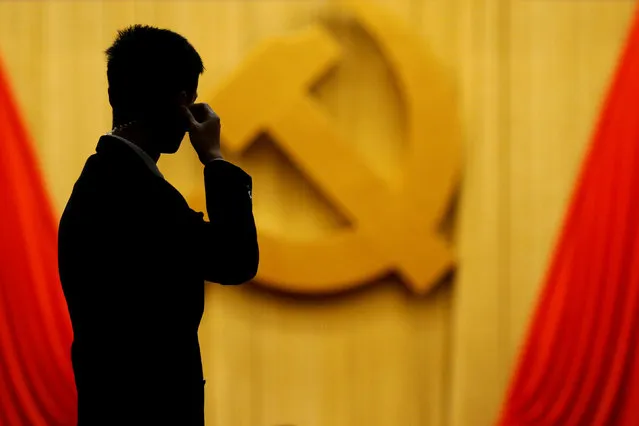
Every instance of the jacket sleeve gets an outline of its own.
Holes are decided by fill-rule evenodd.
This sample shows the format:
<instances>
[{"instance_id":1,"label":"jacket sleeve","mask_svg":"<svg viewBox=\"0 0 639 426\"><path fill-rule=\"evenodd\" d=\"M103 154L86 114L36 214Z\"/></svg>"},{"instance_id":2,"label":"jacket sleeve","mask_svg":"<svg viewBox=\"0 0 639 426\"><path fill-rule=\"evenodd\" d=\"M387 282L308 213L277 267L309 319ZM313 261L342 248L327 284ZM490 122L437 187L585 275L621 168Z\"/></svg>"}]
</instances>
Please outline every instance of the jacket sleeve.
<instances>
[{"instance_id":1,"label":"jacket sleeve","mask_svg":"<svg viewBox=\"0 0 639 426\"><path fill-rule=\"evenodd\" d=\"M252 178L240 168L226 161L215 160L205 166L204 171L206 198L206 204L210 222L204 221L203 214L192 211L195 228L194 237L196 241L197 259L204 280L227 285L241 284L254 278L258 270L259 254L256 227L252 210Z\"/></svg>"}]
</instances>

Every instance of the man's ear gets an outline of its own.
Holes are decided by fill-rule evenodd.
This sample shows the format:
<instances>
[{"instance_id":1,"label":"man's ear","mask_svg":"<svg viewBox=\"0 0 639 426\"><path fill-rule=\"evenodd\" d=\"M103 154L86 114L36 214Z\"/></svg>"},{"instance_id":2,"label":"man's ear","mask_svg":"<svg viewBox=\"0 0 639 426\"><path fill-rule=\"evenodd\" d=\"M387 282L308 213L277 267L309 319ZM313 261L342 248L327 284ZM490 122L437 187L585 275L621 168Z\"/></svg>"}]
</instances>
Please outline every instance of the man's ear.
<instances>
[{"instance_id":1,"label":"man's ear","mask_svg":"<svg viewBox=\"0 0 639 426\"><path fill-rule=\"evenodd\" d=\"M112 108L114 107L114 97L110 86L108 89L108 92L109 102Z\"/></svg>"}]
</instances>

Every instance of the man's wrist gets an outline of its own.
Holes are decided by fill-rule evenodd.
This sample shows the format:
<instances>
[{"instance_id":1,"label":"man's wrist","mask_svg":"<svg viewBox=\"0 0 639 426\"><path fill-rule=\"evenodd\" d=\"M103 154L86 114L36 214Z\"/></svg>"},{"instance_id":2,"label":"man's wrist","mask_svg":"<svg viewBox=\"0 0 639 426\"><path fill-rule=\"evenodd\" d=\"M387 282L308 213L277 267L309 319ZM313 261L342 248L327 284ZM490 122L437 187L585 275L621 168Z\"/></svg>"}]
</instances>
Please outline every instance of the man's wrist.
<instances>
[{"instance_id":1,"label":"man's wrist","mask_svg":"<svg viewBox=\"0 0 639 426\"><path fill-rule=\"evenodd\" d=\"M218 160L222 160L224 159L220 152L218 151L211 151L199 156L200 162L204 165L211 163L213 161Z\"/></svg>"}]
</instances>

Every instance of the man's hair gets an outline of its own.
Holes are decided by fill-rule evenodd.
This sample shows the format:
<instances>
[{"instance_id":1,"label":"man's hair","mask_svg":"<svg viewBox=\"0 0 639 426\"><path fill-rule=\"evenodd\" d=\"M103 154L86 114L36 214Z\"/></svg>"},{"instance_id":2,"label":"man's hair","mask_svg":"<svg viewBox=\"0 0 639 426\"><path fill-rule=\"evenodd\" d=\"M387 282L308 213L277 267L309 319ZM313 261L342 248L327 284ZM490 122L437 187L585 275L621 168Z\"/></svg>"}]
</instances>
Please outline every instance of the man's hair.
<instances>
[{"instance_id":1,"label":"man's hair","mask_svg":"<svg viewBox=\"0 0 639 426\"><path fill-rule=\"evenodd\" d=\"M107 62L107 73L111 102L114 112L114 120L118 115L123 119L135 119L149 105L163 104L169 97L183 90L190 94L195 92L199 75L205 70L200 56L191 44L182 36L169 30L140 25L134 25L118 32L117 40L106 50Z\"/></svg>"}]
</instances>

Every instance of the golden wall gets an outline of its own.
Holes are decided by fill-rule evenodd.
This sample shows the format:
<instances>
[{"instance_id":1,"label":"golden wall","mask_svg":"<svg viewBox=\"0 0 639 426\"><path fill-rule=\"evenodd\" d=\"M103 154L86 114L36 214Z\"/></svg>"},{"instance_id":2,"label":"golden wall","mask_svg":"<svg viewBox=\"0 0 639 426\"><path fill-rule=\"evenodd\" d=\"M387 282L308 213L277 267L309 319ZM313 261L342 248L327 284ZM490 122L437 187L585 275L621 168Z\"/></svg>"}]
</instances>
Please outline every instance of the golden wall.
<instances>
[{"instance_id":1,"label":"golden wall","mask_svg":"<svg viewBox=\"0 0 639 426\"><path fill-rule=\"evenodd\" d=\"M527 322L578 166L632 13L633 2L625 0L377 0L378 4L402 21L429 44L436 59L457 84L463 144L463 182L454 235L459 267L455 278L418 297L391 279L342 295L316 298L287 296L252 286L237 288L208 286L206 314L200 331L207 379L207 424L225 426L289 425L306 426L413 426L426 425L481 426L493 423ZM259 42L325 19L330 2L321 0L111 1L13 1L0 1L0 50L37 146L42 167L56 208L61 211L87 156L93 152L97 138L111 127L103 54L116 30L134 22L168 27L185 35L202 54L207 70L200 82L200 99L210 100L218 86ZM316 91L317 98L336 118L336 126L378 173L392 182L401 166L402 106L385 62L355 26L344 24L332 28L340 41L356 51ZM272 232L311 238L344 226L344 221L278 150L274 141L259 140L239 161L255 176L255 208L262 227ZM160 167L184 194L201 194L201 169L186 142L179 155L161 160Z\"/></svg>"}]
</instances>

